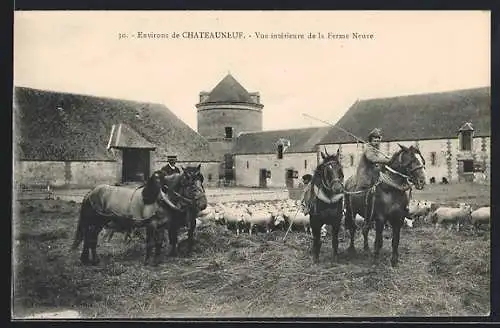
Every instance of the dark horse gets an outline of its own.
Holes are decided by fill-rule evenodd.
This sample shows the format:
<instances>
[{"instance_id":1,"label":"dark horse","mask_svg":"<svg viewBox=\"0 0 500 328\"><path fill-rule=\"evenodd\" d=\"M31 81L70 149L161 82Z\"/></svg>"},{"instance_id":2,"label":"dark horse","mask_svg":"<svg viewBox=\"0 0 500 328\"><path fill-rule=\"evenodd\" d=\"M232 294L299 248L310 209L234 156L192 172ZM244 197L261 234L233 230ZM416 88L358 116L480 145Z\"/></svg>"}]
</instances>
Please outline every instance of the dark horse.
<instances>
[{"instance_id":1,"label":"dark horse","mask_svg":"<svg viewBox=\"0 0 500 328\"><path fill-rule=\"evenodd\" d=\"M329 155L325 148L325 153L321 152L323 161L316 169L313 175L311 183L311 196L310 223L313 236L313 260L316 264L319 260L319 256L321 245L321 228L324 224L332 225L332 239L333 257L334 261L338 261L338 234L341 223L343 208L344 177L343 170L339 157L339 149L336 155Z\"/></svg>"},{"instance_id":2,"label":"dark horse","mask_svg":"<svg viewBox=\"0 0 500 328\"><path fill-rule=\"evenodd\" d=\"M172 202L166 192L168 187L165 186L166 180L162 171L155 171L144 185L136 188L112 186L104 184L99 185L89 192L83 199L73 245L73 249L77 248L83 240L83 248L80 259L83 264L97 264L99 260L96 252L98 236L105 225L112 221L117 222L121 225L127 225L131 227L146 227L146 265L152 252L153 245L156 247L155 258L155 264L158 262L164 234L164 226L172 221L180 220L178 212L182 212L182 208ZM206 207L206 198L198 196L194 190L198 189L192 186L188 187L186 182L175 187L171 192L177 195L187 203L195 203L199 201L199 207ZM194 185L198 184L190 178L185 178ZM190 173L195 169L186 169ZM89 249L92 256L92 261L89 256Z\"/></svg>"},{"instance_id":3,"label":"dark horse","mask_svg":"<svg viewBox=\"0 0 500 328\"><path fill-rule=\"evenodd\" d=\"M346 181L345 206L346 210L345 223L350 232L350 242L349 251L355 252L354 241L356 228L355 217L357 213L365 218L363 227L364 247L365 252L369 250L368 241L368 233L373 222L375 223L376 233L374 245L374 259L377 263L383 243L382 233L386 222L390 223L393 232L392 241L392 252L391 263L393 267L398 265L399 257L398 250L400 238L400 231L404 221L404 217L408 215L408 209L409 197L405 191L410 190L412 182L418 190L423 189L426 181L425 170L425 162L419 150L413 146L407 147L400 145L400 149L394 153L389 162L381 169L379 179L373 186L366 190L354 190L355 186L353 175Z\"/></svg>"},{"instance_id":4,"label":"dark horse","mask_svg":"<svg viewBox=\"0 0 500 328\"><path fill-rule=\"evenodd\" d=\"M183 167L181 174L174 174L164 177L164 183L166 195L171 204L177 204L170 207L168 217L173 218L165 221L167 225L160 225L160 235L164 236L164 228L168 229L169 243L171 248L168 256L177 256L177 251L178 233L181 227L187 226L188 232L188 244L187 253L191 254L194 242L194 233L196 226L196 218L199 212L204 210L207 206L207 200L203 184L204 178L200 171L201 165L191 167Z\"/></svg>"}]
</instances>

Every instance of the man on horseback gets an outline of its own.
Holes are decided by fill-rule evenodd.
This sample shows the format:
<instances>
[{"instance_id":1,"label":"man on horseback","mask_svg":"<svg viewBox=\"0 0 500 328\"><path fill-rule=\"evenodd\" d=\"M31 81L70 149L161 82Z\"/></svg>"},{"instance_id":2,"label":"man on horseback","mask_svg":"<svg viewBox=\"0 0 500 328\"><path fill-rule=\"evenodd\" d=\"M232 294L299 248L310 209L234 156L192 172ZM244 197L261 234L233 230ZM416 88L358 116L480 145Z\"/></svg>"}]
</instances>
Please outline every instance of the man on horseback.
<instances>
[{"instance_id":1,"label":"man on horseback","mask_svg":"<svg viewBox=\"0 0 500 328\"><path fill-rule=\"evenodd\" d=\"M171 155L167 156L168 163L163 167L161 169L167 176L170 175L177 173L181 173L179 168L176 165L176 156L169 156Z\"/></svg>"},{"instance_id":2,"label":"man on horseback","mask_svg":"<svg viewBox=\"0 0 500 328\"><path fill-rule=\"evenodd\" d=\"M378 181L381 165L384 165L388 163L389 159L386 155L379 151L380 145L382 138L382 130L375 128L369 133L367 146L362 155L355 175L353 183L356 190L360 190L367 189L374 185Z\"/></svg>"}]
</instances>

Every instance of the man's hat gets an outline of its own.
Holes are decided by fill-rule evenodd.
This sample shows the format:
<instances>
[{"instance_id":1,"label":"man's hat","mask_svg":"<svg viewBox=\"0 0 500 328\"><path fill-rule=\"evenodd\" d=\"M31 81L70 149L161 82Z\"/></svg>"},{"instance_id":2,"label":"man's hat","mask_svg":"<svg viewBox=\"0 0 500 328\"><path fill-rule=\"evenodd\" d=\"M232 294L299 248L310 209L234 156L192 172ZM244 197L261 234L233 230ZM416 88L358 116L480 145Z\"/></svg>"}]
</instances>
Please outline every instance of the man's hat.
<instances>
[{"instance_id":1,"label":"man's hat","mask_svg":"<svg viewBox=\"0 0 500 328\"><path fill-rule=\"evenodd\" d=\"M382 137L382 131L380 129L376 128L375 128L369 133L368 138L370 139L374 137Z\"/></svg>"},{"instance_id":2,"label":"man's hat","mask_svg":"<svg viewBox=\"0 0 500 328\"><path fill-rule=\"evenodd\" d=\"M168 155L167 158L167 160L177 160L177 156L173 155Z\"/></svg>"}]
</instances>

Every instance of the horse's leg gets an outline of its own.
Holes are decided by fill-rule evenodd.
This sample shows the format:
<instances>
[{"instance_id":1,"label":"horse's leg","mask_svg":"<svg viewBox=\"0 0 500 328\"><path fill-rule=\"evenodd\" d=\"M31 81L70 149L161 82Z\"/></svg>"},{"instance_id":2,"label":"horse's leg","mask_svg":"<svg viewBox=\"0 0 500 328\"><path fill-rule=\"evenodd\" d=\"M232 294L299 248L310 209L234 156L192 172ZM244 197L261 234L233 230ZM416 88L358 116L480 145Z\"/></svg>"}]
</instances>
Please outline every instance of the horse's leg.
<instances>
[{"instance_id":1,"label":"horse's leg","mask_svg":"<svg viewBox=\"0 0 500 328\"><path fill-rule=\"evenodd\" d=\"M83 246L80 258L81 262L86 265L90 263L89 252L89 228L91 227L86 227L83 234Z\"/></svg>"},{"instance_id":2,"label":"horse's leg","mask_svg":"<svg viewBox=\"0 0 500 328\"><path fill-rule=\"evenodd\" d=\"M348 250L348 252L352 254L356 252L355 250L355 246L354 242L355 238L356 226L354 218L354 214L352 208L352 201L350 198L350 196L346 195L345 202L344 204L346 209L345 216L344 220L346 228L349 230L350 234L350 244Z\"/></svg>"},{"instance_id":3,"label":"horse's leg","mask_svg":"<svg viewBox=\"0 0 500 328\"><path fill-rule=\"evenodd\" d=\"M171 223L168 229L169 241L171 248L168 254L168 256L173 256L171 257L177 256L177 252L178 232L178 228L177 224L173 223Z\"/></svg>"},{"instance_id":4,"label":"horse's leg","mask_svg":"<svg viewBox=\"0 0 500 328\"><path fill-rule=\"evenodd\" d=\"M150 260L153 247L154 243L155 235L154 237L155 230L152 224L147 224L146 229L146 253L145 258L144 265L148 265Z\"/></svg>"},{"instance_id":5,"label":"horse's leg","mask_svg":"<svg viewBox=\"0 0 500 328\"><path fill-rule=\"evenodd\" d=\"M364 250L367 252L369 251L368 238L369 230L370 232L371 221L368 221L368 219L365 219L362 229L363 239Z\"/></svg>"},{"instance_id":6,"label":"horse's leg","mask_svg":"<svg viewBox=\"0 0 500 328\"><path fill-rule=\"evenodd\" d=\"M154 244L155 248L155 253L154 258L153 265L157 266L160 262L161 250L163 242L164 236L164 232L165 228L163 226L161 227L156 227L154 234L155 238Z\"/></svg>"},{"instance_id":7,"label":"horse's leg","mask_svg":"<svg viewBox=\"0 0 500 328\"><path fill-rule=\"evenodd\" d=\"M333 222L332 227L332 242L333 256L333 260L334 262L338 262L338 244L339 246L338 238L340 227L340 219L337 223L337 221Z\"/></svg>"},{"instance_id":8,"label":"horse's leg","mask_svg":"<svg viewBox=\"0 0 500 328\"><path fill-rule=\"evenodd\" d=\"M98 240L98 236L102 228L103 227L97 224L90 229L89 234L89 247L91 252L92 258L91 264L93 265L97 265L99 263L99 259L96 251Z\"/></svg>"},{"instance_id":9,"label":"horse's leg","mask_svg":"<svg viewBox=\"0 0 500 328\"><path fill-rule=\"evenodd\" d=\"M321 228L322 224L319 218L320 217L314 216L310 216L310 222L313 238L313 245L312 249L313 255L313 262L318 264L319 260L319 256L321 245Z\"/></svg>"},{"instance_id":10,"label":"horse's leg","mask_svg":"<svg viewBox=\"0 0 500 328\"><path fill-rule=\"evenodd\" d=\"M378 215L375 219L375 224L376 234L374 244L374 259L376 263L378 263L380 254L380 251L383 245L383 239L384 221L383 217L379 216Z\"/></svg>"},{"instance_id":11,"label":"horse's leg","mask_svg":"<svg viewBox=\"0 0 500 328\"><path fill-rule=\"evenodd\" d=\"M402 220L400 219L393 219L391 223L393 233L392 234L392 251L391 264L394 268L398 265L399 257L398 249L399 245L400 237L401 224Z\"/></svg>"},{"instance_id":12,"label":"horse's leg","mask_svg":"<svg viewBox=\"0 0 500 328\"><path fill-rule=\"evenodd\" d=\"M194 242L194 234L196 226L196 221L194 217L193 219L189 219L191 220L188 232L188 245L187 254L189 255L193 254L192 253Z\"/></svg>"}]
</instances>

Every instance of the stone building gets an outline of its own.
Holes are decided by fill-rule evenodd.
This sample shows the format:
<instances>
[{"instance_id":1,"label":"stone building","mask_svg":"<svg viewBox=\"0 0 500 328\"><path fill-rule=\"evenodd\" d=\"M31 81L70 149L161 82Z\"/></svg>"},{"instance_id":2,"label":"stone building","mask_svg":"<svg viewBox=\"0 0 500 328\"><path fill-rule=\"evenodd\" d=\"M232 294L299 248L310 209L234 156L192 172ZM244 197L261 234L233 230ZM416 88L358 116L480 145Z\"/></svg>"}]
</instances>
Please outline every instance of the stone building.
<instances>
[{"instance_id":1,"label":"stone building","mask_svg":"<svg viewBox=\"0 0 500 328\"><path fill-rule=\"evenodd\" d=\"M178 165L201 163L207 185L216 184L219 164L215 155L211 153L207 141L178 118L164 105L41 90L23 87L15 87L13 108L14 118L14 165L15 183L19 185L50 185L56 187L90 187L100 183L118 184L144 180L154 171L166 164L168 155L177 156Z\"/></svg>"},{"instance_id":2,"label":"stone building","mask_svg":"<svg viewBox=\"0 0 500 328\"><path fill-rule=\"evenodd\" d=\"M433 177L439 183L444 177L448 181L467 181L483 179L489 180L491 153L491 130L490 87L478 88L436 93L420 94L387 98L363 100L355 103L335 125L338 126L361 138L366 138L369 132L375 127L383 129L383 142L380 150L390 155L398 149L398 143L405 145L415 145L419 148L426 162L426 169L429 179ZM364 146L346 133L333 127L319 143L320 148L326 147L330 151L341 149L345 174L348 177L354 173Z\"/></svg>"},{"instance_id":3,"label":"stone building","mask_svg":"<svg viewBox=\"0 0 500 328\"><path fill-rule=\"evenodd\" d=\"M208 141L210 151L215 154L220 162L219 176L221 180L228 182L234 181L234 173L232 153L236 140L240 133L252 131L262 131L262 125L263 119L262 114L263 104L260 103L260 94L257 92L248 92L231 74L227 74L210 92L201 91L199 95L199 103L196 104L197 112L197 132Z\"/></svg>"}]
</instances>

